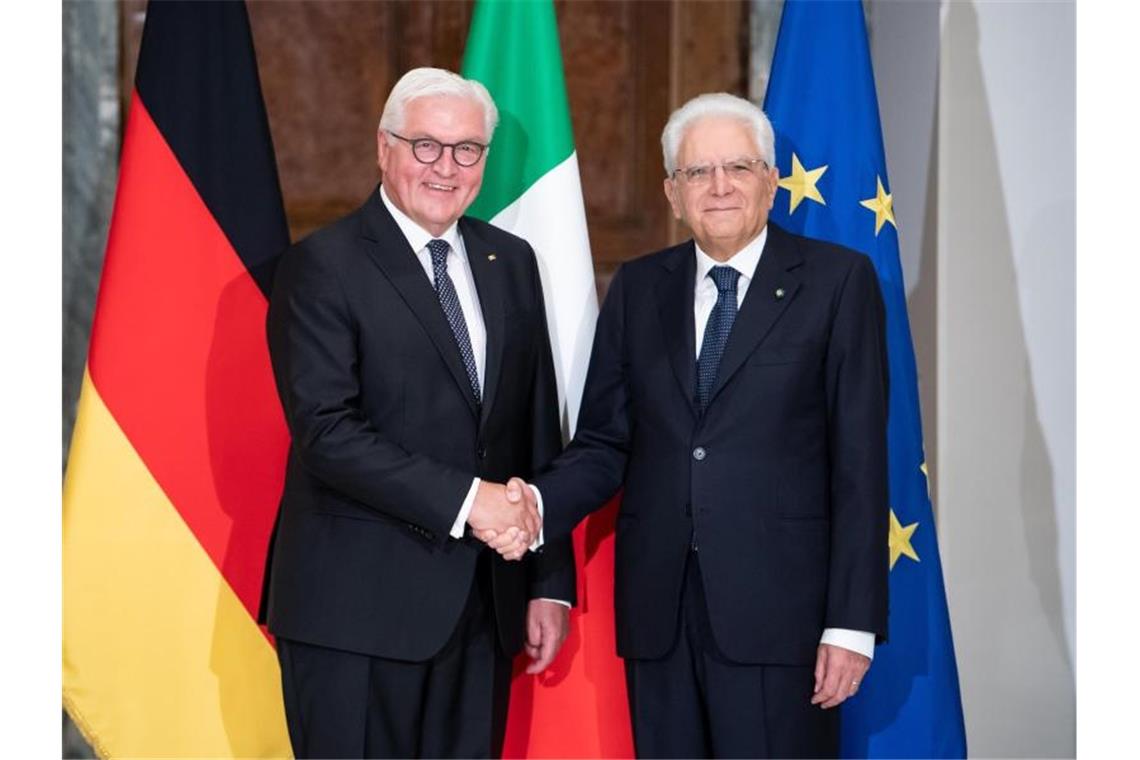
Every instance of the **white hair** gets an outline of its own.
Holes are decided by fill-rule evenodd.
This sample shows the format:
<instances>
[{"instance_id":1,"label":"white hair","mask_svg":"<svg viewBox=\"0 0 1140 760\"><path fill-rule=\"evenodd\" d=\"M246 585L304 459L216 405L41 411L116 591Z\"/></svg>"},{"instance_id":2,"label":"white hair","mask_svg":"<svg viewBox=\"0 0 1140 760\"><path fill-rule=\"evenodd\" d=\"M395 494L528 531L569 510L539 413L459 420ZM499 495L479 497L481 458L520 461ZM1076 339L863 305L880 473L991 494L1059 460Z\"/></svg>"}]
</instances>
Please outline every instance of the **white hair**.
<instances>
[{"instance_id":1,"label":"white hair","mask_svg":"<svg viewBox=\"0 0 1140 760\"><path fill-rule=\"evenodd\" d=\"M385 104L377 129L400 133L404 129L406 106L412 101L423 97L444 96L463 98L476 102L484 113L485 141L489 144L499 120L498 110L486 87L478 81L466 79L450 71L438 68L420 67L408 71L394 85ZM395 140L389 136L389 142Z\"/></svg>"},{"instance_id":2,"label":"white hair","mask_svg":"<svg viewBox=\"0 0 1140 760\"><path fill-rule=\"evenodd\" d=\"M725 92L703 94L691 99L672 113L664 129L661 137L666 175L670 177L677 168L676 163L681 143L687 130L697 122L703 119L713 117L737 119L752 130L756 144L763 158L770 167L775 166L774 131L768 118L759 107L747 100Z\"/></svg>"}]
</instances>

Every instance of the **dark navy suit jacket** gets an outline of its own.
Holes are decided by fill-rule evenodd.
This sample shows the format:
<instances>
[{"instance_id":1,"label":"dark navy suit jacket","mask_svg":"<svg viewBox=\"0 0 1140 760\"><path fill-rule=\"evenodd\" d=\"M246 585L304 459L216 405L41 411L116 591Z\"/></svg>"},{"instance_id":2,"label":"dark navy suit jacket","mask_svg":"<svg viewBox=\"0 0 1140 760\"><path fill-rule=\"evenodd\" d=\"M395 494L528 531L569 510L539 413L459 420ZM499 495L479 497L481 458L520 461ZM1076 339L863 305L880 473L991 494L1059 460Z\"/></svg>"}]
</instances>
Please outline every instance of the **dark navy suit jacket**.
<instances>
[{"instance_id":1,"label":"dark navy suit jacket","mask_svg":"<svg viewBox=\"0 0 1140 760\"><path fill-rule=\"evenodd\" d=\"M435 292L396 223L375 191L360 209L293 246L280 263L269 310L268 337L276 381L292 438L284 491L269 560L263 607L271 633L290 639L382 657L416 661L434 656L450 637L467 600L479 551L491 551L473 538L453 539L448 534L475 476L503 483L511 475L530 475L560 452L562 442L556 388L541 286L534 253L525 241L489 224L465 216L459 222L487 329L486 368L482 406L476 404L452 333ZM494 602L501 644L508 655L521 649L527 599L543 596L574 601L575 579L571 545L568 536L520 563L492 559Z\"/></svg>"},{"instance_id":2,"label":"dark navy suit jacket","mask_svg":"<svg viewBox=\"0 0 1140 760\"><path fill-rule=\"evenodd\" d=\"M695 402L694 247L692 240L625 264L616 273L600 315L575 439L547 472L534 480L544 498L546 538L561 536L625 485L617 521L615 594L618 653L627 658L663 657L674 641L686 556L695 535L712 631L723 653L742 663L813 664L824 627L850 628L885 636L887 620L888 528L886 425L887 373L883 305L874 268L865 255L791 234L769 222L767 242L731 332L708 409L701 415Z\"/></svg>"}]
</instances>

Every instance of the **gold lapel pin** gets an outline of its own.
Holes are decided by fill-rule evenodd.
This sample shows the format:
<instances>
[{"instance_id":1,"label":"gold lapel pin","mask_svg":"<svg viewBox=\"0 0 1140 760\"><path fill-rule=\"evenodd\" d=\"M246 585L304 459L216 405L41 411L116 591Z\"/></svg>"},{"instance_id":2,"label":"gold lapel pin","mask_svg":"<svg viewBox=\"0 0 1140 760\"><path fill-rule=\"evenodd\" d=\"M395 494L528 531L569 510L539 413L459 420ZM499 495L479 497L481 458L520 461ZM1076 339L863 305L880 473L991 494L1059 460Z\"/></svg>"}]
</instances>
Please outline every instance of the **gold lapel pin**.
<instances>
[{"instance_id":1,"label":"gold lapel pin","mask_svg":"<svg viewBox=\"0 0 1140 760\"><path fill-rule=\"evenodd\" d=\"M777 300L782 299L785 295L785 290L782 288L777 288L775 292L775 296Z\"/></svg>"},{"instance_id":2,"label":"gold lapel pin","mask_svg":"<svg viewBox=\"0 0 1140 760\"><path fill-rule=\"evenodd\" d=\"M496 254L492 253L487 256L488 261L495 261L497 257Z\"/></svg>"}]
</instances>

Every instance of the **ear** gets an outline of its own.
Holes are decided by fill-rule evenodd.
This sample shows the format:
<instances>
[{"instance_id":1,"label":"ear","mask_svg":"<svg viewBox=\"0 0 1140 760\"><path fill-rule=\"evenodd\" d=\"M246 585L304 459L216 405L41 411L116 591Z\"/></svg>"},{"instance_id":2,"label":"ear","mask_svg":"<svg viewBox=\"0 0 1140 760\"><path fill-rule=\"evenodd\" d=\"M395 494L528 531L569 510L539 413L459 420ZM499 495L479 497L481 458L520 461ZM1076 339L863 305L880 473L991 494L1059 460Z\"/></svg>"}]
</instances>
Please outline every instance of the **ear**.
<instances>
[{"instance_id":1,"label":"ear","mask_svg":"<svg viewBox=\"0 0 1140 760\"><path fill-rule=\"evenodd\" d=\"M386 135L383 130L377 130L377 164L381 172L384 172L392 146L389 142Z\"/></svg>"},{"instance_id":2,"label":"ear","mask_svg":"<svg viewBox=\"0 0 1140 760\"><path fill-rule=\"evenodd\" d=\"M770 210L773 206L778 187L779 175L778 170L774 165L765 172L764 177L766 188L767 209Z\"/></svg>"},{"instance_id":3,"label":"ear","mask_svg":"<svg viewBox=\"0 0 1140 760\"><path fill-rule=\"evenodd\" d=\"M663 186L664 192L676 219L680 221L683 220L682 212L682 208L679 195L680 189L674 179L667 177L664 181Z\"/></svg>"}]
</instances>

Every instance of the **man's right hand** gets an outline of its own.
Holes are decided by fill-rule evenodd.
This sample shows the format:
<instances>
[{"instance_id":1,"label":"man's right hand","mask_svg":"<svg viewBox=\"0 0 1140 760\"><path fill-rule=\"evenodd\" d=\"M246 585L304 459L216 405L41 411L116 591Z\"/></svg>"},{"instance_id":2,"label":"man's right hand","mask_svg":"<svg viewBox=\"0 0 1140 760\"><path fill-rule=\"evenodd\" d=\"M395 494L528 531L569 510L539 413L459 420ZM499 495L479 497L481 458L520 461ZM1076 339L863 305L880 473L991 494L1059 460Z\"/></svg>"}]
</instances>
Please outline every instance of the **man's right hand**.
<instances>
[{"instance_id":1,"label":"man's right hand","mask_svg":"<svg viewBox=\"0 0 1140 760\"><path fill-rule=\"evenodd\" d=\"M480 481L473 505L468 517L468 523L477 537L493 546L505 559L520 559L538 535L541 525L536 502L529 488L523 488L520 495L517 484L511 483L513 492L508 496L508 487L501 484Z\"/></svg>"}]
</instances>

